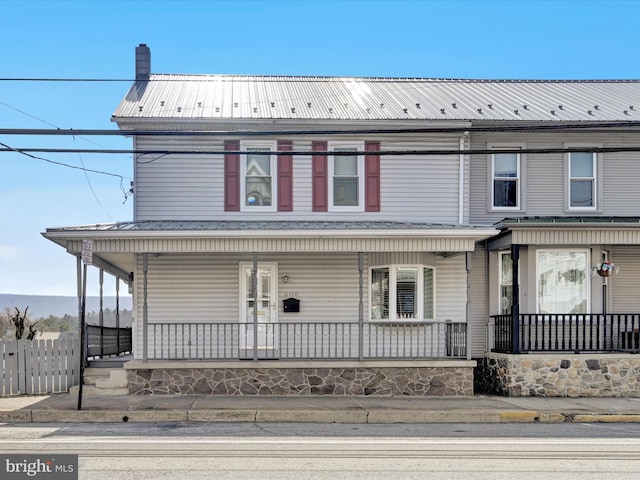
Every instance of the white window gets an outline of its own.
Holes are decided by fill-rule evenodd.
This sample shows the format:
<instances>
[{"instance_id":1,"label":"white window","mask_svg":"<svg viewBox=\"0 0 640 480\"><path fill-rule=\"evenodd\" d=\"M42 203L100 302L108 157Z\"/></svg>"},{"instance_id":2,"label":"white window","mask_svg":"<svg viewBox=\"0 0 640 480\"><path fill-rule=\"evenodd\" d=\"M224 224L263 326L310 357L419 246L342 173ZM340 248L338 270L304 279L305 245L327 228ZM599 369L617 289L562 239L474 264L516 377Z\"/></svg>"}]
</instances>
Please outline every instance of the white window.
<instances>
[{"instance_id":1,"label":"white window","mask_svg":"<svg viewBox=\"0 0 640 480\"><path fill-rule=\"evenodd\" d=\"M241 155L241 211L276 211L277 188L276 181L277 177L276 156L267 152L276 151L276 142L242 142L241 149L247 153Z\"/></svg>"},{"instance_id":2,"label":"white window","mask_svg":"<svg viewBox=\"0 0 640 480\"><path fill-rule=\"evenodd\" d=\"M418 321L435 319L435 273L434 268L420 265L392 265L372 268L370 272L370 319L384 321Z\"/></svg>"},{"instance_id":3,"label":"white window","mask_svg":"<svg viewBox=\"0 0 640 480\"><path fill-rule=\"evenodd\" d=\"M511 313L513 294L513 266L511 252L499 252L499 294L500 310L499 308L500 315L506 315Z\"/></svg>"},{"instance_id":4,"label":"white window","mask_svg":"<svg viewBox=\"0 0 640 480\"><path fill-rule=\"evenodd\" d=\"M333 142L328 145L329 151L339 153L339 155L329 155L329 203L331 211L344 211L355 212L364 210L364 156L356 153L364 150L364 144L360 142Z\"/></svg>"},{"instance_id":5,"label":"white window","mask_svg":"<svg viewBox=\"0 0 640 480\"><path fill-rule=\"evenodd\" d=\"M569 155L569 163L568 168L569 176L568 185L569 209L580 210L596 210L596 176L597 172L596 157L596 153L586 152L571 152Z\"/></svg>"},{"instance_id":6,"label":"white window","mask_svg":"<svg viewBox=\"0 0 640 480\"><path fill-rule=\"evenodd\" d=\"M545 314L583 314L589 312L589 252L585 250L572 251L568 250L554 250L544 251L537 251L537 285L538 313Z\"/></svg>"},{"instance_id":7,"label":"white window","mask_svg":"<svg viewBox=\"0 0 640 480\"><path fill-rule=\"evenodd\" d=\"M503 153L497 152L492 154L492 205L493 209L520 209L520 153Z\"/></svg>"}]
</instances>

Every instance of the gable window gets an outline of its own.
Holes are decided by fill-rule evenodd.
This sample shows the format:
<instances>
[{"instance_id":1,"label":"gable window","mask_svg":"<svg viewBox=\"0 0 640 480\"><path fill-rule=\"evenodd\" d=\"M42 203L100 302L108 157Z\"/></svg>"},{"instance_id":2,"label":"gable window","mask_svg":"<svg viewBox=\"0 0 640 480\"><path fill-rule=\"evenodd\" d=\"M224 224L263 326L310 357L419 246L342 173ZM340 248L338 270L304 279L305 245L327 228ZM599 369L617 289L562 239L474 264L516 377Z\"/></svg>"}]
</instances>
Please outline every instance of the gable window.
<instances>
[{"instance_id":1,"label":"gable window","mask_svg":"<svg viewBox=\"0 0 640 480\"><path fill-rule=\"evenodd\" d=\"M276 211L277 187L276 181L277 175L276 156L269 153L276 150L275 142L242 142L241 149L246 152L242 154L240 159L241 169L241 206L243 211Z\"/></svg>"},{"instance_id":2,"label":"gable window","mask_svg":"<svg viewBox=\"0 0 640 480\"><path fill-rule=\"evenodd\" d=\"M420 265L391 265L372 268L370 272L370 319L384 321L418 321L435 319L435 273L433 268Z\"/></svg>"},{"instance_id":3,"label":"gable window","mask_svg":"<svg viewBox=\"0 0 640 480\"><path fill-rule=\"evenodd\" d=\"M360 142L351 143L333 142L329 144L329 150L340 154L329 156L329 203L331 211L364 211L364 156L357 153L364 150L364 144Z\"/></svg>"},{"instance_id":4,"label":"gable window","mask_svg":"<svg viewBox=\"0 0 640 480\"><path fill-rule=\"evenodd\" d=\"M589 252L585 250L550 250L550 251L537 251L537 299L538 313L545 314L579 314L588 313L589 283Z\"/></svg>"},{"instance_id":5,"label":"gable window","mask_svg":"<svg viewBox=\"0 0 640 480\"><path fill-rule=\"evenodd\" d=\"M520 173L520 153L505 153L497 152L492 154L492 205L493 209L520 209L520 192L521 188Z\"/></svg>"},{"instance_id":6,"label":"gable window","mask_svg":"<svg viewBox=\"0 0 640 480\"><path fill-rule=\"evenodd\" d=\"M591 152L570 152L568 169L569 173L569 209L585 209L587 210L596 208L596 154Z\"/></svg>"}]
</instances>

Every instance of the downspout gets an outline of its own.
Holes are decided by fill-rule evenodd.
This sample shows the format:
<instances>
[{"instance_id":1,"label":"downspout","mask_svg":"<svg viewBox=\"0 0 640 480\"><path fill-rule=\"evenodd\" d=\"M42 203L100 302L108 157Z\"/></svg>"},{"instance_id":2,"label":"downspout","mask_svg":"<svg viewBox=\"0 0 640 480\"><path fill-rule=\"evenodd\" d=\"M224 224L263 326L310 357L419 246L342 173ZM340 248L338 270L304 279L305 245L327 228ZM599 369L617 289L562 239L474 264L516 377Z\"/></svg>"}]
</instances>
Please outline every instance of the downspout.
<instances>
[{"instance_id":1,"label":"downspout","mask_svg":"<svg viewBox=\"0 0 640 480\"><path fill-rule=\"evenodd\" d=\"M468 138L468 132L464 132L464 134L460 137L459 142L459 152L460 150L459 159L459 218L458 223L463 225L464 221L464 180L465 156L464 152L466 139Z\"/></svg>"},{"instance_id":2,"label":"downspout","mask_svg":"<svg viewBox=\"0 0 640 480\"><path fill-rule=\"evenodd\" d=\"M148 290L148 254L144 252L143 257L143 324L142 328L143 342L143 362L147 362L148 358L148 334L147 330L148 326L148 306L147 302Z\"/></svg>"}]
</instances>

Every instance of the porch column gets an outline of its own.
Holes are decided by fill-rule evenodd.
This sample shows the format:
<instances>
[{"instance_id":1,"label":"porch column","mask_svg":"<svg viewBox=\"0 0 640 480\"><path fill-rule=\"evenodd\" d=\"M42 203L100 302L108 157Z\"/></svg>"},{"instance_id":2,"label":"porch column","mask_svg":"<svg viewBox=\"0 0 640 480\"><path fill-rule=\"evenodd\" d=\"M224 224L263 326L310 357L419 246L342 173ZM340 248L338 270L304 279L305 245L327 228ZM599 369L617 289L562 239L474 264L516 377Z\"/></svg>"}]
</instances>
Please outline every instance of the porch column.
<instances>
[{"instance_id":1,"label":"porch column","mask_svg":"<svg viewBox=\"0 0 640 480\"><path fill-rule=\"evenodd\" d=\"M251 291L252 289L251 297L253 300L254 305L253 312L253 360L256 361L258 360L258 309L257 286L257 277L258 259L258 255L255 251L253 254L253 261L251 283Z\"/></svg>"},{"instance_id":2,"label":"porch column","mask_svg":"<svg viewBox=\"0 0 640 480\"><path fill-rule=\"evenodd\" d=\"M363 253L358 251L358 259L359 281L359 296L358 319L358 339L359 337L358 346L358 357L361 362L363 359L363 351L364 341L363 337L364 333L364 322L363 299Z\"/></svg>"},{"instance_id":3,"label":"porch column","mask_svg":"<svg viewBox=\"0 0 640 480\"><path fill-rule=\"evenodd\" d=\"M117 343L117 353L119 356L121 352L120 347L120 317L119 294L119 290L120 280L117 275L115 278L116 283L115 286L116 294L115 315L116 337Z\"/></svg>"},{"instance_id":4,"label":"porch column","mask_svg":"<svg viewBox=\"0 0 640 480\"><path fill-rule=\"evenodd\" d=\"M512 354L520 354L520 347L519 343L520 339L519 310L519 263L520 245L511 244L512 270L512 349Z\"/></svg>"},{"instance_id":5,"label":"porch column","mask_svg":"<svg viewBox=\"0 0 640 480\"><path fill-rule=\"evenodd\" d=\"M101 267L99 273L99 315L100 337L100 358L104 358L104 320L103 297L104 271Z\"/></svg>"},{"instance_id":6,"label":"porch column","mask_svg":"<svg viewBox=\"0 0 640 480\"><path fill-rule=\"evenodd\" d=\"M147 362L148 358L148 334L147 330L148 326L148 305L147 301L148 287L148 254L144 252L143 257L143 321L142 330L143 352L143 362Z\"/></svg>"},{"instance_id":7,"label":"porch column","mask_svg":"<svg viewBox=\"0 0 640 480\"><path fill-rule=\"evenodd\" d=\"M466 267L466 299L467 297L466 306L466 356L467 360L471 360L471 329L469 328L470 324L471 314L471 279L472 259L471 252L466 252L466 257L465 261Z\"/></svg>"}]
</instances>

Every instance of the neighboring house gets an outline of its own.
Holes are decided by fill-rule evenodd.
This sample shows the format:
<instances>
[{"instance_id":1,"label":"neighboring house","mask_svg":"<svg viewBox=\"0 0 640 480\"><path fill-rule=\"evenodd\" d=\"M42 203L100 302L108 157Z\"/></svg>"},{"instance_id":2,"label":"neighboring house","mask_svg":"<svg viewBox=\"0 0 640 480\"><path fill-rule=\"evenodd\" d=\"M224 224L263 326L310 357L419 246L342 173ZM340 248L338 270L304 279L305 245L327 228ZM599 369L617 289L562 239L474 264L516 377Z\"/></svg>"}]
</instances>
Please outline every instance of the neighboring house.
<instances>
[{"instance_id":1,"label":"neighboring house","mask_svg":"<svg viewBox=\"0 0 640 480\"><path fill-rule=\"evenodd\" d=\"M628 374L639 366L632 355L634 329L638 327L640 266L640 169L637 163L640 135L634 129L640 119L640 82L505 81L151 74L150 50L143 44L136 49L136 81L112 117L121 129L134 138L134 220L112 224L47 229L45 236L79 257L84 239L92 239L94 264L132 283L135 305L134 360L128 363L130 393L405 395L471 395L475 388L506 394L636 394L628 389L590 388L589 392L569 390L584 358L587 371L611 376L614 369L603 367L611 358ZM609 277L591 276L593 265L613 261L621 273ZM533 354L537 352L569 352L547 358ZM577 355L573 352L598 352L598 358Z\"/></svg>"}]
</instances>

